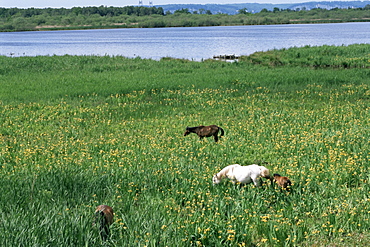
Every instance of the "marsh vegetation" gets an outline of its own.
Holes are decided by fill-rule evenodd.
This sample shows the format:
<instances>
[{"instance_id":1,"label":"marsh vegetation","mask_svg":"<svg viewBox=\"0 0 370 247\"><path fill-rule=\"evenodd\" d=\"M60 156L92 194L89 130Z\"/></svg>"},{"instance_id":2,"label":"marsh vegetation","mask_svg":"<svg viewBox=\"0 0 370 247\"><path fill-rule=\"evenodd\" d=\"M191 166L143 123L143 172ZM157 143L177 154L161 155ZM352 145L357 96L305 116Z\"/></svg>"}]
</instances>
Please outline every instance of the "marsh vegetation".
<instances>
[{"instance_id":1,"label":"marsh vegetation","mask_svg":"<svg viewBox=\"0 0 370 247\"><path fill-rule=\"evenodd\" d=\"M352 45L338 47L330 46L294 48L254 54L232 63L210 60L199 62L167 58L157 61L137 58L85 56L0 57L0 100L0 183L2 190L0 205L2 211L0 220L1 246L97 246L101 244L98 232L92 226L96 206L103 204L112 206L115 212L114 221L110 228L111 235L105 246L355 246L368 246L370 242L369 224L370 212L369 142L370 78L370 45ZM238 163L244 165L263 163L270 171L290 178L293 190L289 191L266 184L260 187L246 186L242 188L225 180L217 186L212 186L212 176L227 165ZM196 135L182 136L185 126L216 124L226 131L219 143L207 137L201 141Z\"/></svg>"}]
</instances>

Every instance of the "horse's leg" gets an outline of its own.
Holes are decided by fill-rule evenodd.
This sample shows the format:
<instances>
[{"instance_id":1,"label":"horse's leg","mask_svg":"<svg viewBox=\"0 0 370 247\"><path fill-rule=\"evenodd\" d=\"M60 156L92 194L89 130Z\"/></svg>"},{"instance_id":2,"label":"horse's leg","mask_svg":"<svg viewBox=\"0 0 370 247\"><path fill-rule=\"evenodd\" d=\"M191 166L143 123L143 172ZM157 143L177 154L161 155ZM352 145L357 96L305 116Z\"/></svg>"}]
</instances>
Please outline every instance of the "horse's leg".
<instances>
[{"instance_id":1,"label":"horse's leg","mask_svg":"<svg viewBox=\"0 0 370 247\"><path fill-rule=\"evenodd\" d=\"M259 187L260 185L259 177L252 177L253 182L256 187Z\"/></svg>"},{"instance_id":2,"label":"horse's leg","mask_svg":"<svg viewBox=\"0 0 370 247\"><path fill-rule=\"evenodd\" d=\"M218 141L218 137L217 134L218 133L214 134L214 139L216 143Z\"/></svg>"}]
</instances>

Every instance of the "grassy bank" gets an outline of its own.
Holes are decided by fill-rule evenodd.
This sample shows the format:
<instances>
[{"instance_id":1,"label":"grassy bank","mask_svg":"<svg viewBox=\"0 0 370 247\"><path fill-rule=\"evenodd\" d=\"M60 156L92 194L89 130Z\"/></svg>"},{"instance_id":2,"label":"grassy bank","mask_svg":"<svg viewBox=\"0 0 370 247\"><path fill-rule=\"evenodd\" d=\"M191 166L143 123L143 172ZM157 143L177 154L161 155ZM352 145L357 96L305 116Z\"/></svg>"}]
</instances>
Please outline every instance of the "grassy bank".
<instances>
[{"instance_id":1,"label":"grassy bank","mask_svg":"<svg viewBox=\"0 0 370 247\"><path fill-rule=\"evenodd\" d=\"M305 47L254 54L234 63L215 61L194 62L174 59L151 60L116 57L77 56L25 57L0 57L1 104L0 135L0 184L3 189L0 204L2 209L0 233L7 237L0 240L1 246L100 246L101 242L92 223L94 208L100 204L111 205L115 211L115 221L111 228L113 234L105 246L368 246L370 242L369 226L370 208L369 163L370 49L370 45L354 45L346 47ZM292 192L282 191L267 184L259 189L250 185L240 188L226 181L218 186L212 186L212 175L227 165L236 163L245 164L268 162L267 167L273 172L288 176L293 182ZM216 124L225 128L226 134L217 144L211 138L200 141L195 135L181 136L186 126L196 126L202 124Z\"/></svg>"}]
</instances>

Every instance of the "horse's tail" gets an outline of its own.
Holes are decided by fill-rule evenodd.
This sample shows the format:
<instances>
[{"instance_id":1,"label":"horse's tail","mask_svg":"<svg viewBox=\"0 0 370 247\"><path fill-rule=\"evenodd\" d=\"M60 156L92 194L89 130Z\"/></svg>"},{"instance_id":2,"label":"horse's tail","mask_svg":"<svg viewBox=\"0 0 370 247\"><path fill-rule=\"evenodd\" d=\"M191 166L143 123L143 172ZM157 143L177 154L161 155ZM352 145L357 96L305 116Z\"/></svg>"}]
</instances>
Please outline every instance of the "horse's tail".
<instances>
[{"instance_id":1,"label":"horse's tail","mask_svg":"<svg viewBox=\"0 0 370 247\"><path fill-rule=\"evenodd\" d=\"M222 136L224 136L224 132L223 128L219 127L218 127L221 132L220 138Z\"/></svg>"},{"instance_id":2,"label":"horse's tail","mask_svg":"<svg viewBox=\"0 0 370 247\"><path fill-rule=\"evenodd\" d=\"M107 226L107 221L103 211L100 211L95 213L95 216L98 220L99 232L101 237L103 241L106 241L108 238L110 233L109 228L108 224Z\"/></svg>"},{"instance_id":3,"label":"horse's tail","mask_svg":"<svg viewBox=\"0 0 370 247\"><path fill-rule=\"evenodd\" d=\"M287 179L287 184L288 186L292 186L292 184L291 180Z\"/></svg>"},{"instance_id":4,"label":"horse's tail","mask_svg":"<svg viewBox=\"0 0 370 247\"><path fill-rule=\"evenodd\" d=\"M109 238L110 232L109 226L113 223L113 209L110 207L105 205L101 205L99 206L98 206L95 212L96 222L98 224L99 228L99 232L103 241L105 241Z\"/></svg>"}]
</instances>

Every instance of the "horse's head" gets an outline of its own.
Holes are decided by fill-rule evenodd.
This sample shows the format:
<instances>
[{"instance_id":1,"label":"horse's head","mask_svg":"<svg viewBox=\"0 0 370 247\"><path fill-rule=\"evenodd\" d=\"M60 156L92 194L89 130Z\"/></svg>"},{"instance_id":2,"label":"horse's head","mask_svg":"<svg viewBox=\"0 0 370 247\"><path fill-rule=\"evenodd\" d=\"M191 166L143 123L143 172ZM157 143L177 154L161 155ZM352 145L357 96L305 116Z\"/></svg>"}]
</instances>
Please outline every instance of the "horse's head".
<instances>
[{"instance_id":1,"label":"horse's head","mask_svg":"<svg viewBox=\"0 0 370 247\"><path fill-rule=\"evenodd\" d=\"M218 178L217 174L215 174L212 179L213 183L213 185L218 184L221 182L221 179Z\"/></svg>"},{"instance_id":2,"label":"horse's head","mask_svg":"<svg viewBox=\"0 0 370 247\"><path fill-rule=\"evenodd\" d=\"M272 181L273 179L273 178L270 174L270 172L266 167L262 166L260 166L261 174L261 176Z\"/></svg>"},{"instance_id":3,"label":"horse's head","mask_svg":"<svg viewBox=\"0 0 370 247\"><path fill-rule=\"evenodd\" d=\"M278 174L274 174L273 176L278 185L284 188L288 188L287 187L292 185L292 184L288 177L284 177Z\"/></svg>"},{"instance_id":4,"label":"horse's head","mask_svg":"<svg viewBox=\"0 0 370 247\"><path fill-rule=\"evenodd\" d=\"M190 134L191 133L189 127L186 127L186 129L184 133L184 136L186 136Z\"/></svg>"}]
</instances>

